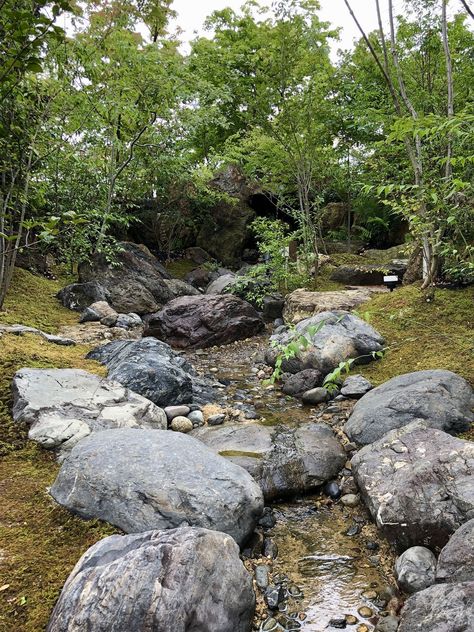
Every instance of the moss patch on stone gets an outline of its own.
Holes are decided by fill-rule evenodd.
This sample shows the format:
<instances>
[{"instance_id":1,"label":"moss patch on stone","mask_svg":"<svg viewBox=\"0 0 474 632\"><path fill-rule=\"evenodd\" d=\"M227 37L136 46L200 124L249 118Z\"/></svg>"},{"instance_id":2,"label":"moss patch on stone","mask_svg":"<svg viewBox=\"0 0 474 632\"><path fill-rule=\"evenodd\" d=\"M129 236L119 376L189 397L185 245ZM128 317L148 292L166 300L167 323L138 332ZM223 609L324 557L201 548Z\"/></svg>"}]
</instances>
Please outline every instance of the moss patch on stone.
<instances>
[{"instance_id":1,"label":"moss patch on stone","mask_svg":"<svg viewBox=\"0 0 474 632\"><path fill-rule=\"evenodd\" d=\"M419 287L413 285L399 288L392 293L378 295L359 308L357 313L379 331L384 337L388 348L385 357L364 367L356 367L353 372L358 371L377 385L398 375L414 371L429 369L446 369L457 373L474 384L474 288L454 289L437 289L434 302L427 303Z\"/></svg>"},{"instance_id":2,"label":"moss patch on stone","mask_svg":"<svg viewBox=\"0 0 474 632\"><path fill-rule=\"evenodd\" d=\"M27 441L27 429L13 422L11 415L11 382L15 372L24 367L51 368L81 368L100 375L105 375L104 366L84 359L88 346L64 347L48 343L39 336L31 335L18 336L9 334L0 337L0 514L0 565L1 569L0 594L0 631L37 632L44 630L55 602L68 575L80 557L94 542L117 530L99 521L84 521L58 506L47 493L47 489L53 482L59 467L53 456ZM55 334L60 325L77 323L78 314L63 308L54 296L64 283L51 281L17 269L12 287L5 305L5 311L0 313L0 322L27 324Z\"/></svg>"},{"instance_id":3,"label":"moss patch on stone","mask_svg":"<svg viewBox=\"0 0 474 632\"><path fill-rule=\"evenodd\" d=\"M193 270L200 266L196 263L188 259L178 259L180 260L171 261L167 263L165 267L169 273L173 278L177 278L183 280L186 275Z\"/></svg>"}]
</instances>

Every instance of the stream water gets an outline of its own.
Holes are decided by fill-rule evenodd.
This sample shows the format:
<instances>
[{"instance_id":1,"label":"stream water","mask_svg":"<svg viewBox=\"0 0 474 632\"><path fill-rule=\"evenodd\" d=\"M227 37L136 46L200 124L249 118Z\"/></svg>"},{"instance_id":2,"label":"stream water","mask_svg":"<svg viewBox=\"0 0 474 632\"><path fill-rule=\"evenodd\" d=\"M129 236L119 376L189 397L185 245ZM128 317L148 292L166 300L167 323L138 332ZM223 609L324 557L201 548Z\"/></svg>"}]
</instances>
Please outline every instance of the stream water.
<instances>
[{"instance_id":1,"label":"stream water","mask_svg":"<svg viewBox=\"0 0 474 632\"><path fill-rule=\"evenodd\" d=\"M285 587L296 586L296 599L290 596L281 607L282 612L267 612L261 597L261 622L256 629L271 630L301 630L305 632L317 632L345 628L361 632L371 631L393 595L392 558L388 545L379 539L376 530L363 506L348 508L321 495L312 495L272 505L276 523L268 534L278 548L278 556L274 561L272 571L273 583L284 582ZM314 410L302 407L297 400L283 396L277 388L265 386L256 374L263 368L263 352L268 342L267 337L263 336L236 344L185 354L201 374L209 375L225 383L222 393L223 406L257 412L255 423L272 424L302 422L316 420L331 424L337 432L350 412L346 404L321 406Z\"/></svg>"}]
</instances>

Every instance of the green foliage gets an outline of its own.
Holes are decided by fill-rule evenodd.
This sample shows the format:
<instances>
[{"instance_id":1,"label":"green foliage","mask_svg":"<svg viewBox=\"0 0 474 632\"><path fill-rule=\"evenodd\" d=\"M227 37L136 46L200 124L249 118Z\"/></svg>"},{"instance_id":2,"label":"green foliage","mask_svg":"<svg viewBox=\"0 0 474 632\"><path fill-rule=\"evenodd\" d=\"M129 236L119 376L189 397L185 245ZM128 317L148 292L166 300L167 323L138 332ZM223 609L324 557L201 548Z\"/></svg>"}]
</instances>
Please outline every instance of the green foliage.
<instances>
[{"instance_id":1,"label":"green foliage","mask_svg":"<svg viewBox=\"0 0 474 632\"><path fill-rule=\"evenodd\" d=\"M283 371L282 367L285 360L289 360L298 356L300 352L306 350L312 343L312 339L327 323L323 320L313 326L308 327L304 333L299 333L294 326L289 328L289 341L285 343L281 343L275 340L271 344L272 348L276 350L275 366L272 374L267 383L273 384L281 378Z\"/></svg>"}]
</instances>

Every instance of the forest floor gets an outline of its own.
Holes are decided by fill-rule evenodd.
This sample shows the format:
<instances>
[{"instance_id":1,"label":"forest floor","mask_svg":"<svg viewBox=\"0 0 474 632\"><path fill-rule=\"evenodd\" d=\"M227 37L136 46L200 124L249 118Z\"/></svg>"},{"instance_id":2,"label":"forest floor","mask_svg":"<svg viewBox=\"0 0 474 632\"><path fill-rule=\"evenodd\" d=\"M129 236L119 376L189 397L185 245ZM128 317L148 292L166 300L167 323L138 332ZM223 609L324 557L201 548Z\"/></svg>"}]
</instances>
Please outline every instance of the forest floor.
<instances>
[{"instance_id":1,"label":"forest floor","mask_svg":"<svg viewBox=\"0 0 474 632\"><path fill-rule=\"evenodd\" d=\"M62 347L48 343L38 336L5 334L1 337L0 370L0 576L0 632L38 632L44 630L56 598L68 575L79 558L93 543L116 530L107 524L96 521L83 521L52 502L47 492L57 473L59 467L52 456L27 441L26 430L12 423L10 383L15 372L23 367L81 368L103 375L103 366L83 358L89 349L86 345ZM360 371L376 385L396 375L422 369L442 368L452 370L474 383L474 288L454 290L438 290L433 303L426 303L417 286L409 286L373 298L359 309L358 315L369 321L386 339L387 353L383 359L364 368ZM0 315L0 323L21 323L53 333L62 325L77 323L78 315L62 307L54 296L63 283L46 279L18 269L4 310ZM336 289L331 286L318 289Z\"/></svg>"}]
</instances>

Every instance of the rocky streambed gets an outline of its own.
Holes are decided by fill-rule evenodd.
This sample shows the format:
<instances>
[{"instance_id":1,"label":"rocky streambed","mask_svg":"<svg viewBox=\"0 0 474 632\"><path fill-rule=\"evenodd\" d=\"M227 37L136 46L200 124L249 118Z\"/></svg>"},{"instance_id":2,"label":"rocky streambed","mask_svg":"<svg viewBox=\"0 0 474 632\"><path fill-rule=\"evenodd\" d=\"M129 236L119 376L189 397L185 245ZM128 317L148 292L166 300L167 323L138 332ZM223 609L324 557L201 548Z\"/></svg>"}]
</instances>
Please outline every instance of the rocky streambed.
<instances>
[{"instance_id":1,"label":"rocky streambed","mask_svg":"<svg viewBox=\"0 0 474 632\"><path fill-rule=\"evenodd\" d=\"M216 410L224 410L232 417L232 411L241 411L239 423L245 427L251 424L268 428L284 426L291 428L314 421L325 424L345 440L347 461L341 475L332 484L323 486L321 493L281 499L268 505L271 509L272 518L261 521L265 528L262 540L254 542L255 547L244 552L253 557L245 564L254 572L258 603L255 629L267 631L300 630L308 632L347 628L363 632L373 630L382 616L394 614L400 606L393 570L394 555L388 543L381 537L357 494L349 462L351 448L342 432L342 427L352 411L355 401L347 399L323 404L313 408L301 406L299 401L282 393L280 389L266 382L269 372L264 362L264 354L268 344L267 335L257 337L230 345L186 352L185 357L204 375L221 381L222 388ZM245 452L220 451L223 455L237 459L246 457ZM262 542L264 556L258 556L259 548Z\"/></svg>"}]
</instances>

